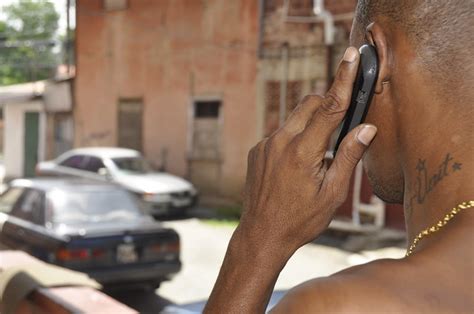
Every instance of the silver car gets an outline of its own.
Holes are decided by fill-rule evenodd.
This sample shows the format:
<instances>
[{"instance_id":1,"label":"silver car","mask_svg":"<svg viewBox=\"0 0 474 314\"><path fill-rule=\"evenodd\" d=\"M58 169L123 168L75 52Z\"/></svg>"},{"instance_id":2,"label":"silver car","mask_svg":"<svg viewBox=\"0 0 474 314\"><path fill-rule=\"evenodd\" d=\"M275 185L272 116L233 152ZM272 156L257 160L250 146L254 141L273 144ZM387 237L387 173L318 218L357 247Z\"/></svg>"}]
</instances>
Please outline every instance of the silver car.
<instances>
[{"instance_id":1,"label":"silver car","mask_svg":"<svg viewBox=\"0 0 474 314\"><path fill-rule=\"evenodd\" d=\"M54 160L41 162L36 166L36 175L41 176L70 176L114 182L124 187L139 197L148 213L155 216L169 214L182 213L197 204L198 192L193 185L185 179L166 173L153 171L147 162L138 151L122 148L92 147L71 150L63 154Z\"/></svg>"}]
</instances>

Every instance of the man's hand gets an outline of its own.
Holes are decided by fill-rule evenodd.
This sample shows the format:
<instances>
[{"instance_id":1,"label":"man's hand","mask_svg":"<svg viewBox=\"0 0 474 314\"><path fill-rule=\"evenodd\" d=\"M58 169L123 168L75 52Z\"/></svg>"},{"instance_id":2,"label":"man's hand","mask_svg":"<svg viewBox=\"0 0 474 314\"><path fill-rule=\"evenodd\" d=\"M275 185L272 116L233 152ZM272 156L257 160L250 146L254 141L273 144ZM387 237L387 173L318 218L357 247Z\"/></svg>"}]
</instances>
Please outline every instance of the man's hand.
<instances>
[{"instance_id":1,"label":"man's hand","mask_svg":"<svg viewBox=\"0 0 474 314\"><path fill-rule=\"evenodd\" d=\"M328 169L324 160L330 137L342 120L350 103L352 88L356 75L359 57L357 48L348 48L340 65L333 85L324 97L311 95L304 98L282 127L273 134L256 145L249 153L247 179L245 190L244 209L240 223L233 236L219 277L206 309L224 312L251 312L262 311L265 307L279 273L293 253L301 246L313 240L327 227L333 216L335 211L346 199L353 170L361 158L365 150L376 134L376 127L369 125L361 125L350 132L343 141L333 162ZM248 265L239 273L240 264Z\"/></svg>"},{"instance_id":2,"label":"man's hand","mask_svg":"<svg viewBox=\"0 0 474 314\"><path fill-rule=\"evenodd\" d=\"M356 48L349 48L339 68L335 82L325 97L311 95L304 98L283 126L272 135L259 143L249 152L247 180L245 193L244 210L238 232L244 233L259 246L263 244L270 245L271 250L284 250L283 254L291 254L301 246L315 239L329 224L335 211L346 199L353 170L361 158L367 146L375 135L376 127L369 125L363 125L356 128L345 138L332 165L328 168L324 160L330 137L344 117L350 101L353 83L356 74L358 54Z\"/></svg>"}]
</instances>

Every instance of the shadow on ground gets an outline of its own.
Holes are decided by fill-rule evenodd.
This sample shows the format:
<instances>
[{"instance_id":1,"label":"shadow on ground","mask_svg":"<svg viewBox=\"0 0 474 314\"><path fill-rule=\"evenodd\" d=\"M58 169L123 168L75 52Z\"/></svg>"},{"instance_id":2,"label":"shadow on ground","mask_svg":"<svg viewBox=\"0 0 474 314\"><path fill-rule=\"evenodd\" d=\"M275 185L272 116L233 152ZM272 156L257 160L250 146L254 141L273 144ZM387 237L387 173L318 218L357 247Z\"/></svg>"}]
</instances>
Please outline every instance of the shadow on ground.
<instances>
[{"instance_id":1,"label":"shadow on ground","mask_svg":"<svg viewBox=\"0 0 474 314\"><path fill-rule=\"evenodd\" d=\"M375 250L391 247L406 248L406 236L404 231L388 229L383 229L376 232L365 234L357 234L332 230L327 230L314 241L312 242L315 244L333 247L346 251L355 253L360 251Z\"/></svg>"},{"instance_id":2,"label":"shadow on ground","mask_svg":"<svg viewBox=\"0 0 474 314\"><path fill-rule=\"evenodd\" d=\"M187 219L191 218L206 219L218 219L218 216L215 209L200 206L189 210L185 212L181 212L172 214L157 216L154 218L159 221L174 221Z\"/></svg>"},{"instance_id":3,"label":"shadow on ground","mask_svg":"<svg viewBox=\"0 0 474 314\"><path fill-rule=\"evenodd\" d=\"M117 291L107 291L106 293L113 298L122 303L134 309L140 313L160 313L168 306L172 304L172 302L162 297L157 294L152 290L121 290Z\"/></svg>"}]
</instances>

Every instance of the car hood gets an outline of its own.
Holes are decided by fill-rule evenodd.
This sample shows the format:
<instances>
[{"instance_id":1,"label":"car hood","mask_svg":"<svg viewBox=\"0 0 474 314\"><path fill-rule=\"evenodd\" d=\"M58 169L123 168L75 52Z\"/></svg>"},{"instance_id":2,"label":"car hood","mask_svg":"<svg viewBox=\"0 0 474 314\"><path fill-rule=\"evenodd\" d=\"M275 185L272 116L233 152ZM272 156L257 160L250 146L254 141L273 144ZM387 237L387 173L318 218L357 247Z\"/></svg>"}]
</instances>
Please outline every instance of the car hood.
<instances>
[{"instance_id":1,"label":"car hood","mask_svg":"<svg viewBox=\"0 0 474 314\"><path fill-rule=\"evenodd\" d=\"M164 173L131 174L127 173L120 173L113 178L118 183L131 190L140 193L167 193L192 189L193 187L191 183L179 177L170 174Z\"/></svg>"},{"instance_id":2,"label":"car hood","mask_svg":"<svg viewBox=\"0 0 474 314\"><path fill-rule=\"evenodd\" d=\"M144 216L135 219L118 221L88 222L73 224L58 224L54 226L54 230L57 235L64 236L80 236L85 237L103 235L113 235L119 233L123 234L128 233L132 234L153 232L163 228L160 223L156 222L152 217Z\"/></svg>"}]
</instances>

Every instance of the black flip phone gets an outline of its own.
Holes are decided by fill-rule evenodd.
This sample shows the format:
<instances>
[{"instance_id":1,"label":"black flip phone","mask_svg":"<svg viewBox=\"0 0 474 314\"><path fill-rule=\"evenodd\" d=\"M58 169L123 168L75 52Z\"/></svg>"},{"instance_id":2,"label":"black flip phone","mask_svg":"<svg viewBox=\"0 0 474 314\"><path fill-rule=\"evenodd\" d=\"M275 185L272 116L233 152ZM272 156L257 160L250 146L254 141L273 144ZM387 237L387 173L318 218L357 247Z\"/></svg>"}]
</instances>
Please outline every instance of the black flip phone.
<instances>
[{"instance_id":1,"label":"black flip phone","mask_svg":"<svg viewBox=\"0 0 474 314\"><path fill-rule=\"evenodd\" d=\"M375 47L371 45L365 44L359 48L360 56L360 60L356 79L353 87L350 105L343 122L342 127L335 146L333 156L335 156L339 146L346 135L354 128L358 125L364 122L366 116L374 93L375 85L378 75L378 59Z\"/></svg>"}]
</instances>

